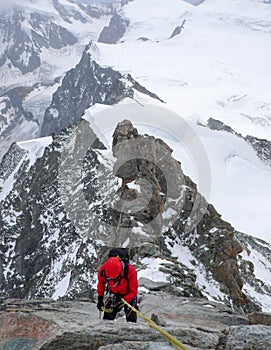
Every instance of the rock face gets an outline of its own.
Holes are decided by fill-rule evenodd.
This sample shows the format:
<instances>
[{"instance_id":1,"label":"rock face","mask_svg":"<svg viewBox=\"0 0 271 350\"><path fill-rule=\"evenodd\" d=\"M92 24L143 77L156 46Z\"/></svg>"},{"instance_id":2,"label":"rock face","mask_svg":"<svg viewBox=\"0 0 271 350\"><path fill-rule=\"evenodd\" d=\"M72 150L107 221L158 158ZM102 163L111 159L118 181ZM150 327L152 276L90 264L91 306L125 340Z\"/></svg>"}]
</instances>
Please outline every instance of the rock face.
<instances>
[{"instance_id":1,"label":"rock face","mask_svg":"<svg viewBox=\"0 0 271 350\"><path fill-rule=\"evenodd\" d=\"M103 321L98 318L99 314L95 304L89 301L65 301L33 300L25 301L16 299L5 301L0 312L0 348L7 350L15 349L26 350L58 350L62 349L73 350L84 349L117 350L121 349L128 350L158 349L167 350L173 349L159 332L153 329L138 317L138 324L128 324L124 317L119 317L115 322L109 321ZM201 298L191 298L173 297L161 291L144 296L140 304L140 311L148 317L156 321L159 326L177 339L184 345L190 349L203 350L207 349L214 350L244 350L256 348L263 350L269 350L271 331L270 327L262 325L249 325L247 317L239 314L234 314L231 309L219 303L211 302Z\"/></svg>"},{"instance_id":2,"label":"rock face","mask_svg":"<svg viewBox=\"0 0 271 350\"><path fill-rule=\"evenodd\" d=\"M1 192L8 189L4 188L6 183L10 177L15 172L19 175L26 171L27 167L27 161L25 155L26 157L26 151L22 149L16 144L14 142L10 148L9 152L4 156L2 162L0 166L0 190ZM4 194L1 193L0 197L0 201L4 198Z\"/></svg>"},{"instance_id":3,"label":"rock face","mask_svg":"<svg viewBox=\"0 0 271 350\"><path fill-rule=\"evenodd\" d=\"M179 175L180 179L174 179L177 183L176 190L179 185L179 189L183 186L181 166L170 156L172 151L163 141L150 137L140 136L129 120L125 120L118 124L113 135L113 154L117 159L114 165L114 174L118 177L122 179L122 186L118 191L121 202L117 207L120 207L119 211L119 215L115 215L114 219L116 222L117 229L116 236L120 237L124 234L125 228L130 232L126 234L128 239L132 239L133 235L133 228L138 228L138 224L146 224L142 233L145 237L146 232L152 239L161 235L163 223L162 214L165 202L164 198L167 190L165 181L167 180L159 167L159 159L163 158L164 166L168 166L167 173L174 169L174 167L179 169L180 173ZM139 188L140 193L135 189L130 189L128 183L134 182ZM141 239L137 236L138 242Z\"/></svg>"},{"instance_id":4,"label":"rock face","mask_svg":"<svg viewBox=\"0 0 271 350\"><path fill-rule=\"evenodd\" d=\"M191 227L191 231L183 236L182 233L183 224L181 224L185 218L180 218L175 225L175 231L182 241L183 240L192 245L191 249L193 255L203 263L212 274L215 280L222 282L222 290L227 290L226 294L230 294L233 299L239 306L243 305L244 301L242 293L242 287L243 283L241 278L237 261L237 257L242 251L242 247L239 242L235 239L235 232L230 224L222 220L220 216L212 206L208 205L205 213L196 227ZM196 241L195 248L193 250L193 241ZM194 199L196 194L194 191Z\"/></svg>"},{"instance_id":5,"label":"rock face","mask_svg":"<svg viewBox=\"0 0 271 350\"><path fill-rule=\"evenodd\" d=\"M254 325L255 326L237 326L231 327L228 331L226 336L222 343L226 342L225 347L223 343L223 345L216 349L221 350L250 349L258 349L256 348L264 349L268 349L268 346L270 346L271 339L270 332L270 327Z\"/></svg>"},{"instance_id":6,"label":"rock face","mask_svg":"<svg viewBox=\"0 0 271 350\"><path fill-rule=\"evenodd\" d=\"M115 44L124 34L129 24L129 21L123 18L120 14L116 13L111 18L108 26L104 27L98 39L98 42L110 44Z\"/></svg>"},{"instance_id":7,"label":"rock face","mask_svg":"<svg viewBox=\"0 0 271 350\"><path fill-rule=\"evenodd\" d=\"M76 139L70 131L59 136L45 152L43 157L37 160L33 167L17 173L18 178L8 199L2 203L0 224L2 236L0 277L1 283L1 294L3 298L11 293L12 296L21 298L35 296L45 297L51 295L57 290L56 285L62 280L75 278L79 294L83 292L89 294L90 275L95 271L88 266L95 266L90 261L92 255L88 251L92 246L92 241L83 230L81 238L65 213L62 202L58 184L58 171L61 160L60 156L61 148L67 139L72 143L76 141L75 148L80 147L80 137ZM98 164L96 155L90 151L85 161L93 170ZM83 264L86 274L80 269L80 260L85 256ZM74 270L75 276L70 268L74 263L78 266ZM93 147L104 147L98 140ZM9 169L3 168L2 172L4 177ZM16 155L17 149L13 149L12 154ZM96 189L91 185L92 191ZM60 264L58 269L55 264Z\"/></svg>"},{"instance_id":8,"label":"rock face","mask_svg":"<svg viewBox=\"0 0 271 350\"><path fill-rule=\"evenodd\" d=\"M250 324L260 324L264 325L271 326L271 315L267 313L257 312L254 313L249 315L248 316L248 317Z\"/></svg>"},{"instance_id":9,"label":"rock face","mask_svg":"<svg viewBox=\"0 0 271 350\"><path fill-rule=\"evenodd\" d=\"M264 299L264 294L271 295L271 290L270 286L258 278L256 276L256 272L254 266L260 267L262 269L269 268L271 261L271 255L270 251L271 245L260 239L255 238L236 231L236 235L244 250L242 255L239 258L240 273L244 282L244 287L242 288L248 292L249 294L249 290L255 290L256 293L251 297L256 304L260 299ZM264 259L259 257L264 255Z\"/></svg>"},{"instance_id":10,"label":"rock face","mask_svg":"<svg viewBox=\"0 0 271 350\"><path fill-rule=\"evenodd\" d=\"M161 213L165 210L174 209L178 214L178 208L182 208L181 212L175 217L175 221L162 236L164 240L168 237L179 240L190 248L193 256L203 263L215 280L222 283L223 289L239 306L246 304L242 295L242 281L237 262L237 257L242 251L242 247L234 237L235 232L230 224L222 220L214 208L206 203L205 199L197 192L196 185L188 178L184 176L180 164L171 157L172 150L161 140L139 135L137 131L128 120L118 124L113 136L113 154L117 159L114 168L114 174L122 179L122 186L120 190L120 199L127 201L120 211L121 215L116 218L118 223L116 236L122 237L125 229L130 231L126 239L132 239L133 234L138 227L138 223L151 223L142 229L144 235L148 233L151 237L159 237L162 233L162 229L166 226ZM140 188L139 192L134 189L129 189L127 184L134 181ZM147 197L147 186L152 195ZM148 199L144 198L146 203L142 204L142 199L142 195ZM175 204L167 206L167 201ZM141 204L143 209L136 210ZM143 182L146 178L149 184ZM131 207L136 212L131 213ZM132 199L137 198L137 203ZM140 240L137 233L136 239ZM129 199L132 203L129 207Z\"/></svg>"}]
</instances>

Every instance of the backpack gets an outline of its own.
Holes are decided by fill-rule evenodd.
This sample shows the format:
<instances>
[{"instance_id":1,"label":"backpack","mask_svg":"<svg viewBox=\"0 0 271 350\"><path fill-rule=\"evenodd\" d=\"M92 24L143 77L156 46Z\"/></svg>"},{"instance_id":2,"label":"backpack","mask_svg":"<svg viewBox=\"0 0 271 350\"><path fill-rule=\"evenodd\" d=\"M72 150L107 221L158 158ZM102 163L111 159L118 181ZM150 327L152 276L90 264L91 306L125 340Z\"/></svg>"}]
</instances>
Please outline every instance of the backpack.
<instances>
[{"instance_id":1,"label":"backpack","mask_svg":"<svg viewBox=\"0 0 271 350\"><path fill-rule=\"evenodd\" d=\"M120 258L120 260L129 262L129 250L126 248L112 248L109 252L108 258L112 257L116 257Z\"/></svg>"},{"instance_id":2,"label":"backpack","mask_svg":"<svg viewBox=\"0 0 271 350\"><path fill-rule=\"evenodd\" d=\"M129 258L129 250L126 248L112 248L109 252L108 258L112 257L116 257L123 263L123 267L124 277L128 282Z\"/></svg>"}]
</instances>

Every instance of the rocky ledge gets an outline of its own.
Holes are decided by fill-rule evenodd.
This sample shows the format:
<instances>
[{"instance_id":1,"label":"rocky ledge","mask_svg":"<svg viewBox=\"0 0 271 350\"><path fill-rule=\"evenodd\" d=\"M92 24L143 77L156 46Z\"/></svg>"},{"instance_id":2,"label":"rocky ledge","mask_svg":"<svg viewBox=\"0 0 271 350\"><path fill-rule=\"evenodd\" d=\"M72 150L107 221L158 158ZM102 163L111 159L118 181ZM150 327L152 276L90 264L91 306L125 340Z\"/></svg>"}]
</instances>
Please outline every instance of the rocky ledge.
<instances>
[{"instance_id":1,"label":"rocky ledge","mask_svg":"<svg viewBox=\"0 0 271 350\"><path fill-rule=\"evenodd\" d=\"M8 299L1 304L0 319L0 350L7 350L94 350L132 350L152 350L156 349L167 350L173 349L161 335L140 319L137 324L126 323L122 315L115 321L103 321L100 316L95 303L90 300L56 301L44 299L40 300L34 300ZM203 298L194 298L176 297L163 292L152 293L141 295L140 311L180 341L190 350L208 349L213 350L240 350L257 349L266 350L270 349L271 337L270 321L271 315L257 313L256 318L252 315L247 316L235 313L228 307L220 303L215 303ZM262 319L264 324L259 324Z\"/></svg>"}]
</instances>

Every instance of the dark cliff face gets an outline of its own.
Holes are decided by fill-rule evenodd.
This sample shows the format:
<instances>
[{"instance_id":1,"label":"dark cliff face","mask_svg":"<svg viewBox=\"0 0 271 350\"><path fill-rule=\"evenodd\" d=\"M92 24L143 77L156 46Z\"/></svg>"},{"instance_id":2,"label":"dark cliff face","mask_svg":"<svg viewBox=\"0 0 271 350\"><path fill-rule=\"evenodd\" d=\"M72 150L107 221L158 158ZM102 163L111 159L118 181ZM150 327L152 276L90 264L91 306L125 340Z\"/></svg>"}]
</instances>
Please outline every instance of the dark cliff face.
<instances>
[{"instance_id":1,"label":"dark cliff face","mask_svg":"<svg viewBox=\"0 0 271 350\"><path fill-rule=\"evenodd\" d=\"M66 278L70 279L68 285L72 296L84 294L88 297L91 293L90 284L94 276L94 271L95 241L84 232L76 229L67 216L62 201L58 183L59 179L58 174L59 168L64 161L61 157L62 147L67 142L75 143L74 148L80 148L80 141L72 135L72 129L58 136L45 151L43 157L38 159L34 165L28 170L18 173L13 189L7 199L1 203L0 226L2 242L1 247L1 266L0 270L1 290L1 297L9 296L22 298L29 297L41 297L52 296L57 290L57 284ZM95 171L98 165L97 154L90 150L85 156L85 162L88 166L84 173L82 181L88 182L84 179L89 177L88 172ZM80 203L76 203L76 198L69 203L80 211ZM95 193L95 181L91 187ZM7 173L8 169L3 169L3 174ZM97 139L96 145L102 145ZM90 177L89 181L93 183L94 179ZM87 217L85 225L89 223ZM15 150L10 150L13 154ZM96 198L100 197L96 193ZM81 186L80 182L77 186Z\"/></svg>"},{"instance_id":2,"label":"dark cliff face","mask_svg":"<svg viewBox=\"0 0 271 350\"><path fill-rule=\"evenodd\" d=\"M52 100L51 106L46 111L42 128L42 135L49 135L53 132L58 133L61 129L70 125L79 120L87 108L96 103L114 104L126 97L132 97L133 93L132 89L128 88L123 81L123 76L118 72L110 68L103 68L96 63L88 52L86 48L78 65L67 73L63 79L62 84L54 94Z\"/></svg>"},{"instance_id":3,"label":"dark cliff face","mask_svg":"<svg viewBox=\"0 0 271 350\"><path fill-rule=\"evenodd\" d=\"M116 104L127 97L133 98L135 89L154 98L159 99L156 95L150 92L138 83L129 75L125 76L109 67L105 68L101 66L94 60L89 52L93 44L89 44L86 48L83 53L81 60L76 67L68 72L63 79L62 83L53 96L51 105L47 108L44 119L41 132L42 136L50 135L52 133L58 133L61 129L73 124L81 118L87 108L97 103L111 105Z\"/></svg>"},{"instance_id":4,"label":"dark cliff face","mask_svg":"<svg viewBox=\"0 0 271 350\"><path fill-rule=\"evenodd\" d=\"M108 26L104 27L98 39L98 43L99 42L110 44L114 44L118 42L117 41L121 39L121 38L124 34L129 24L129 21L123 18L122 18L120 14L115 13L111 19L110 18L110 22Z\"/></svg>"}]
</instances>

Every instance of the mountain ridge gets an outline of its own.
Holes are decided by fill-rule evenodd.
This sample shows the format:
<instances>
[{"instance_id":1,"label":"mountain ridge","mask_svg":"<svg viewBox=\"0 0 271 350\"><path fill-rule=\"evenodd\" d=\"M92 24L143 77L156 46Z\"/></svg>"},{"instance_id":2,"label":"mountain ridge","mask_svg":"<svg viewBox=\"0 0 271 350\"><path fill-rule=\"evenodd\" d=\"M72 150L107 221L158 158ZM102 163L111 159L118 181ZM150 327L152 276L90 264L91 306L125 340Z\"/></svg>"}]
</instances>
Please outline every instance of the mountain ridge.
<instances>
[{"instance_id":1,"label":"mountain ridge","mask_svg":"<svg viewBox=\"0 0 271 350\"><path fill-rule=\"evenodd\" d=\"M120 187L114 173L112 160L105 158L105 151L95 148L101 143L92 143L95 137L84 136L88 124L85 120L79 129L73 126L54 137L53 143L46 147L43 156L37 159L30 169L18 173L12 190L2 203L4 208L0 211L3 236L1 271L2 297L76 297L93 294L95 287L95 269L104 255L99 257L101 245L123 244L130 236L136 234L134 243L137 249L131 249L132 258L142 267L139 260L145 257L143 261L154 271L161 271L167 290L173 294L189 296L205 295L228 303L227 298L233 299L236 306L249 310L259 310L261 301L254 298L252 292L247 289L245 294L240 291L243 284L242 279L249 271L246 267L253 266L244 259L236 261L242 250L240 243L234 239L234 230L230 224L223 221L211 205L203 205L204 201L197 192L195 184L181 173L178 181L173 172L172 180L176 181L176 190L183 194L170 203L170 207L177 208L182 201L180 217L164 218L169 224L168 230L161 232L160 214L164 200L162 195L159 203L159 187L167 193L162 173L151 181L155 195L149 202L139 196L137 204L132 204L139 194L125 182ZM141 175L151 180L153 176L148 162L139 166L141 170L133 173L133 163L122 169L116 164L118 171L117 176L126 177L131 181L136 177L139 185ZM141 139L137 137L139 148L137 154L147 141L159 150L170 151L153 137L145 136ZM135 208L147 205L147 211L135 209L135 213L131 214L118 203L121 198L128 200L127 205ZM261 277L253 274L251 269L249 285L252 289L263 284ZM267 299L263 306L268 308L268 297L270 288L267 284L258 291ZM266 243L266 248L260 252L269 259L270 248ZM85 153L88 148L82 147L88 138L92 148ZM169 159L166 164L181 167ZM198 284L200 275L204 275L204 283ZM146 276L144 269L139 274L140 279ZM144 281L146 288L152 288L148 281ZM83 183L83 192L79 194L80 184ZM181 181L187 189L182 193ZM83 167L83 176L81 172L74 169ZM67 149L69 156L65 156L63 149ZM78 158L74 163L72 153ZM128 154L122 146L119 150ZM140 186L145 193L144 182ZM86 209L82 206L84 202L88 203ZM116 206L113 212L110 203ZM76 171L81 181L74 175ZM31 237L31 245L26 244ZM58 166L62 173L58 175ZM124 211L120 218L119 211ZM193 259L197 263L193 267ZM141 233L143 240L140 244ZM239 272L240 261L242 266Z\"/></svg>"}]
</instances>

